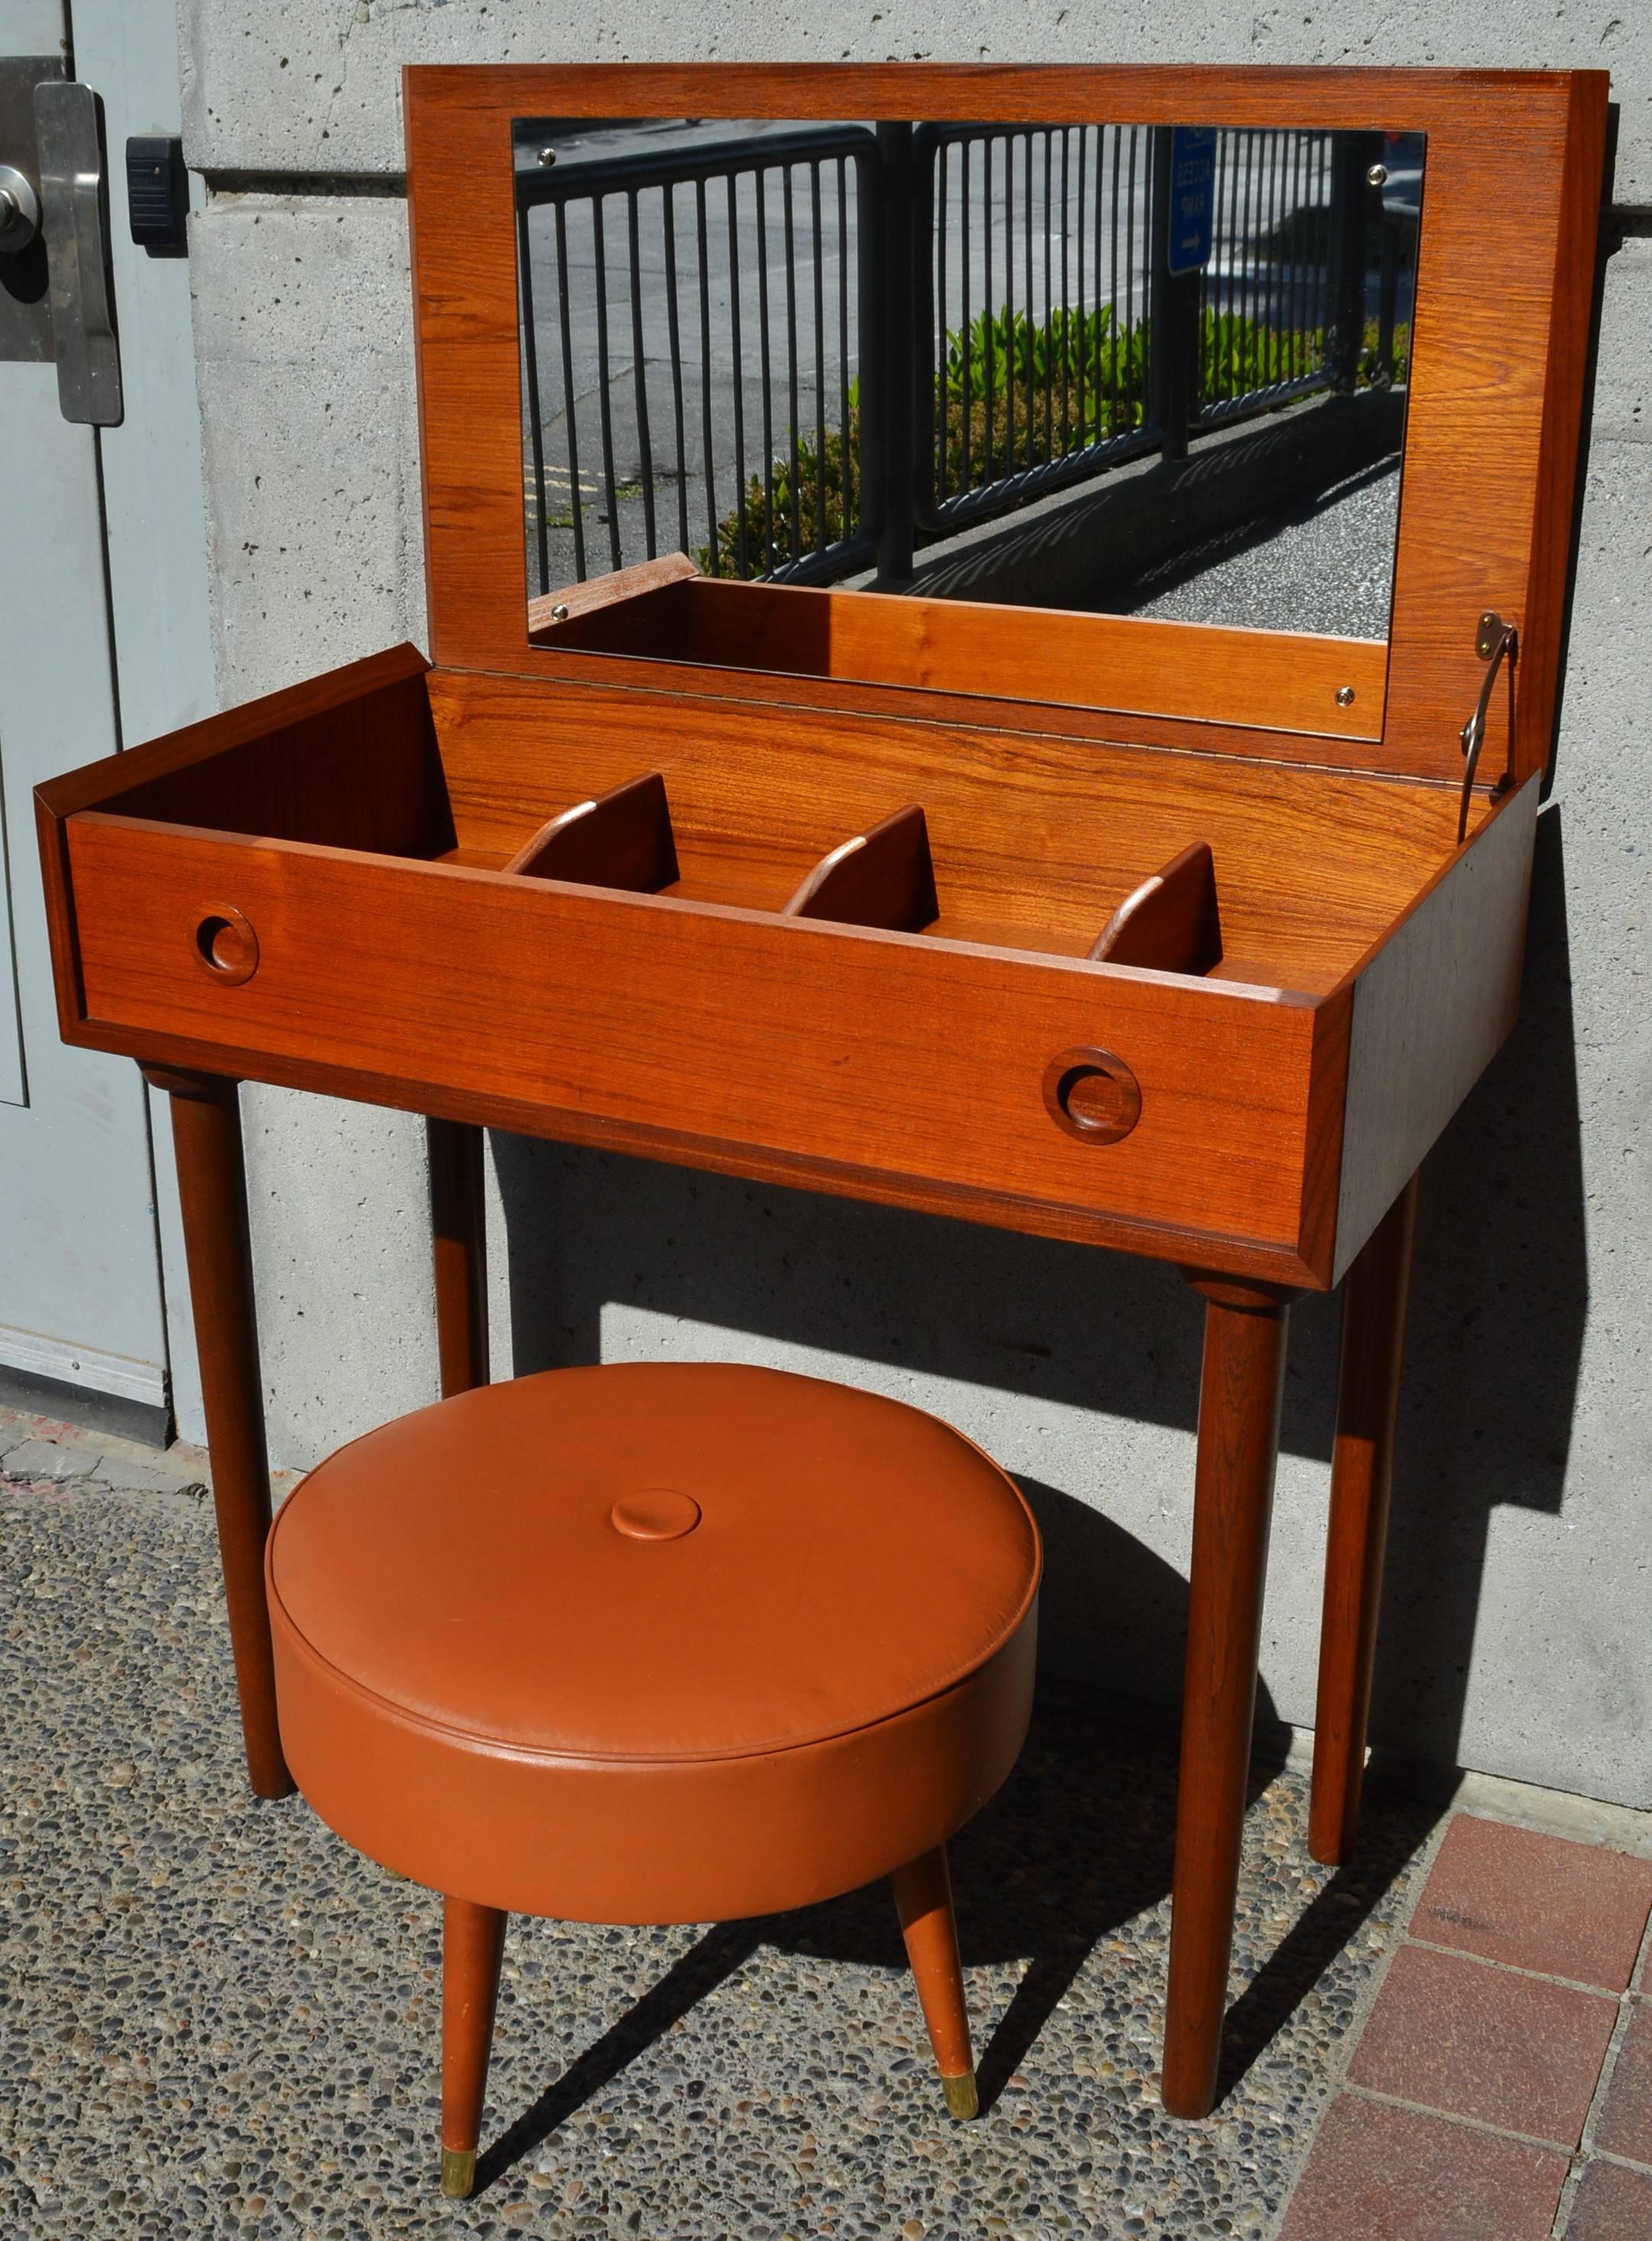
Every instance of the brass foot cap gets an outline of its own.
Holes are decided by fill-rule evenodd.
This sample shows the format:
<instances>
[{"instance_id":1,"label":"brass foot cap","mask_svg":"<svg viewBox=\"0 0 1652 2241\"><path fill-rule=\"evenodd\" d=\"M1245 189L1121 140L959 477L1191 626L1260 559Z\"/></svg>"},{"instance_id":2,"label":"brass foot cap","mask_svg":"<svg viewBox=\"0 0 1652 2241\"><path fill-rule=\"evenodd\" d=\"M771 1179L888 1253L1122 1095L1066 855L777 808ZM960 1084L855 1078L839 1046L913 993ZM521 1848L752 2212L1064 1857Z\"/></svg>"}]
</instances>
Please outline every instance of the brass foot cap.
<instances>
[{"instance_id":1,"label":"brass foot cap","mask_svg":"<svg viewBox=\"0 0 1652 2241\"><path fill-rule=\"evenodd\" d=\"M468 2198L473 2191L477 2157L476 2151L458 2151L444 2147L442 2151L440 2191L443 2196L451 2198Z\"/></svg>"},{"instance_id":2,"label":"brass foot cap","mask_svg":"<svg viewBox=\"0 0 1652 2241\"><path fill-rule=\"evenodd\" d=\"M960 2076L943 2077L942 2082L948 2112L955 2122L964 2122L975 2118L979 2111L979 2096L975 2073L973 2070Z\"/></svg>"}]
</instances>

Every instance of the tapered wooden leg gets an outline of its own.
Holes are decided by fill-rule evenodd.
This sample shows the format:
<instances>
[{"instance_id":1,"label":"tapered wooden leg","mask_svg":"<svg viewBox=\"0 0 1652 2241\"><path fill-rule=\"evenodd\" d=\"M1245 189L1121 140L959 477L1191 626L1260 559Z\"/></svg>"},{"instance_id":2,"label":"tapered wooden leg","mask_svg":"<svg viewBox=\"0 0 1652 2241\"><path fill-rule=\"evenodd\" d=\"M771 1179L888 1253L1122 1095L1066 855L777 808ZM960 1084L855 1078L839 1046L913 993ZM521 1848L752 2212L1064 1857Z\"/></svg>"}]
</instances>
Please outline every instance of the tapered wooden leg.
<instances>
[{"instance_id":1,"label":"tapered wooden leg","mask_svg":"<svg viewBox=\"0 0 1652 2241\"><path fill-rule=\"evenodd\" d=\"M1162 2092L1163 2105L1174 2115L1195 2118L1208 2113L1215 2100L1250 1754L1263 1593L1279 1430L1289 1293L1192 1274L1207 1301L1201 1400Z\"/></svg>"},{"instance_id":2,"label":"tapered wooden leg","mask_svg":"<svg viewBox=\"0 0 1652 2241\"><path fill-rule=\"evenodd\" d=\"M479 1127L431 1118L426 1120L441 1395L445 1398L489 1381L483 1133Z\"/></svg>"},{"instance_id":3,"label":"tapered wooden leg","mask_svg":"<svg viewBox=\"0 0 1652 2241\"><path fill-rule=\"evenodd\" d=\"M1345 1288L1337 1419L1333 1462L1314 1739L1308 1849L1315 1860L1336 1866L1350 1857L1357 1830L1384 1563L1419 1181L1415 1174L1349 1268Z\"/></svg>"},{"instance_id":4,"label":"tapered wooden leg","mask_svg":"<svg viewBox=\"0 0 1652 2241\"><path fill-rule=\"evenodd\" d=\"M460 2199L472 2194L496 2009L506 1915L500 1910L448 1896L444 1902L444 1997L441 2192Z\"/></svg>"},{"instance_id":5,"label":"tapered wooden leg","mask_svg":"<svg viewBox=\"0 0 1652 2241\"><path fill-rule=\"evenodd\" d=\"M294 1787L282 1755L278 1729L271 1636L264 1578L264 1555L271 1515L237 1083L219 1078L146 1067L146 1080L169 1094L193 1319L200 1367L219 1546L249 1777L255 1794L270 1799L289 1795Z\"/></svg>"},{"instance_id":6,"label":"tapered wooden leg","mask_svg":"<svg viewBox=\"0 0 1652 2241\"><path fill-rule=\"evenodd\" d=\"M950 2115L963 2122L976 2116L979 2104L946 1853L943 1844L896 1870L891 1879L905 1942Z\"/></svg>"}]
</instances>

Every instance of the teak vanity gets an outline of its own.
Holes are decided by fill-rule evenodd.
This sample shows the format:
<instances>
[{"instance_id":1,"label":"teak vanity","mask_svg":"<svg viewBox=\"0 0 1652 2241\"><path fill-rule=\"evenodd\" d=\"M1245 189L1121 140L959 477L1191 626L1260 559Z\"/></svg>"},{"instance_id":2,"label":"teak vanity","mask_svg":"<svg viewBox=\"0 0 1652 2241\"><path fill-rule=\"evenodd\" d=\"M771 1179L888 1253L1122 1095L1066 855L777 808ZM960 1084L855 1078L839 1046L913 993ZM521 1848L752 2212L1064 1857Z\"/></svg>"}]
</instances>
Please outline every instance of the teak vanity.
<instances>
[{"instance_id":1,"label":"teak vanity","mask_svg":"<svg viewBox=\"0 0 1652 2241\"><path fill-rule=\"evenodd\" d=\"M1171 1260L1202 1296L1206 1315L1163 2098L1180 2115L1213 2106L1227 1977L1289 1301L1348 1280L1314 1769L1314 1856L1346 1858L1358 1813L1418 1167L1509 1030L1517 1006L1534 831L1562 653L1606 114L1604 75L1256 70L632 67L413 69L405 78L432 660L402 646L55 780L37 796L64 1038L134 1057L171 1094L234 1651L253 1788L284 1793L260 1562L270 1516L236 1084L251 1078L429 1115L443 1391L485 1381L480 1131L521 1131ZM679 555L525 605L512 119L750 117L977 118L1427 134L1392 619L1386 643L710 579ZM1463 726L1483 702L1483 747L1467 786Z\"/></svg>"}]
</instances>

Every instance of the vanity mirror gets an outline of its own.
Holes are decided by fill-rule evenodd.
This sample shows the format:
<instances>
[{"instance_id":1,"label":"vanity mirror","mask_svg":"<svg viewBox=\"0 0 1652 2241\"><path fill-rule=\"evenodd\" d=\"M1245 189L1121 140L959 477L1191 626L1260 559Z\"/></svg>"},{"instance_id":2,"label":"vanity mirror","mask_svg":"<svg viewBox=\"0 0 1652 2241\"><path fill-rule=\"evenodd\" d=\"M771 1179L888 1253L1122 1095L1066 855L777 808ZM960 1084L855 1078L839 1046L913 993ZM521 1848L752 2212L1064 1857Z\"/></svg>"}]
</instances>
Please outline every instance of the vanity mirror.
<instances>
[{"instance_id":1,"label":"vanity mirror","mask_svg":"<svg viewBox=\"0 0 1652 2241\"><path fill-rule=\"evenodd\" d=\"M1316 1858L1347 1858L1358 1818L1417 1169L1509 1031L1518 999L1534 835L1561 668L1607 106L1600 72L712 66L430 68L405 78L430 647L398 647L54 781L38 799L61 1024L68 1041L133 1054L171 1094L250 1771L262 1791L284 1788L259 1557L268 1515L234 1084L249 1077L428 1115L443 1389L486 1380L483 1127L522 1132L1171 1261L1202 1296L1205 1331L1163 2097L1199 2116L1216 2096L1289 1301L1348 1281L1310 1832ZM1281 464L1328 428L1331 480L1306 498ZM1262 512L1218 518L1212 486L1239 481Z\"/></svg>"},{"instance_id":2,"label":"vanity mirror","mask_svg":"<svg viewBox=\"0 0 1652 2241\"><path fill-rule=\"evenodd\" d=\"M530 627L543 633L581 607L567 591L657 562L720 581L804 585L1087 614L1138 615L1350 640L1338 725L1374 713L1390 601L1426 136L1409 132L1052 124L560 117L513 123Z\"/></svg>"}]
</instances>

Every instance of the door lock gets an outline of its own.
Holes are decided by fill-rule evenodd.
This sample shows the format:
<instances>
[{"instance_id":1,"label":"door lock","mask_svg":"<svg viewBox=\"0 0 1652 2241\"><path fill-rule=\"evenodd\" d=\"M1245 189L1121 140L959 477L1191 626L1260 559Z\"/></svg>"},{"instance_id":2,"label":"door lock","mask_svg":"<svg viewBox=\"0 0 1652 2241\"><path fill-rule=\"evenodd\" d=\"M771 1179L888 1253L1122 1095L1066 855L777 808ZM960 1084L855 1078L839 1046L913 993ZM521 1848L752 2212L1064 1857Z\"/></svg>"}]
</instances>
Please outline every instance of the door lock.
<instances>
[{"instance_id":1,"label":"door lock","mask_svg":"<svg viewBox=\"0 0 1652 2241\"><path fill-rule=\"evenodd\" d=\"M70 423L117 425L124 411L109 248L108 192L100 103L90 87L64 79L59 57L0 57L0 359L56 360L60 410Z\"/></svg>"},{"instance_id":2,"label":"door lock","mask_svg":"<svg viewBox=\"0 0 1652 2241\"><path fill-rule=\"evenodd\" d=\"M35 188L27 177L10 164L0 163L0 254L16 255L26 249L38 232L40 208Z\"/></svg>"}]
</instances>

